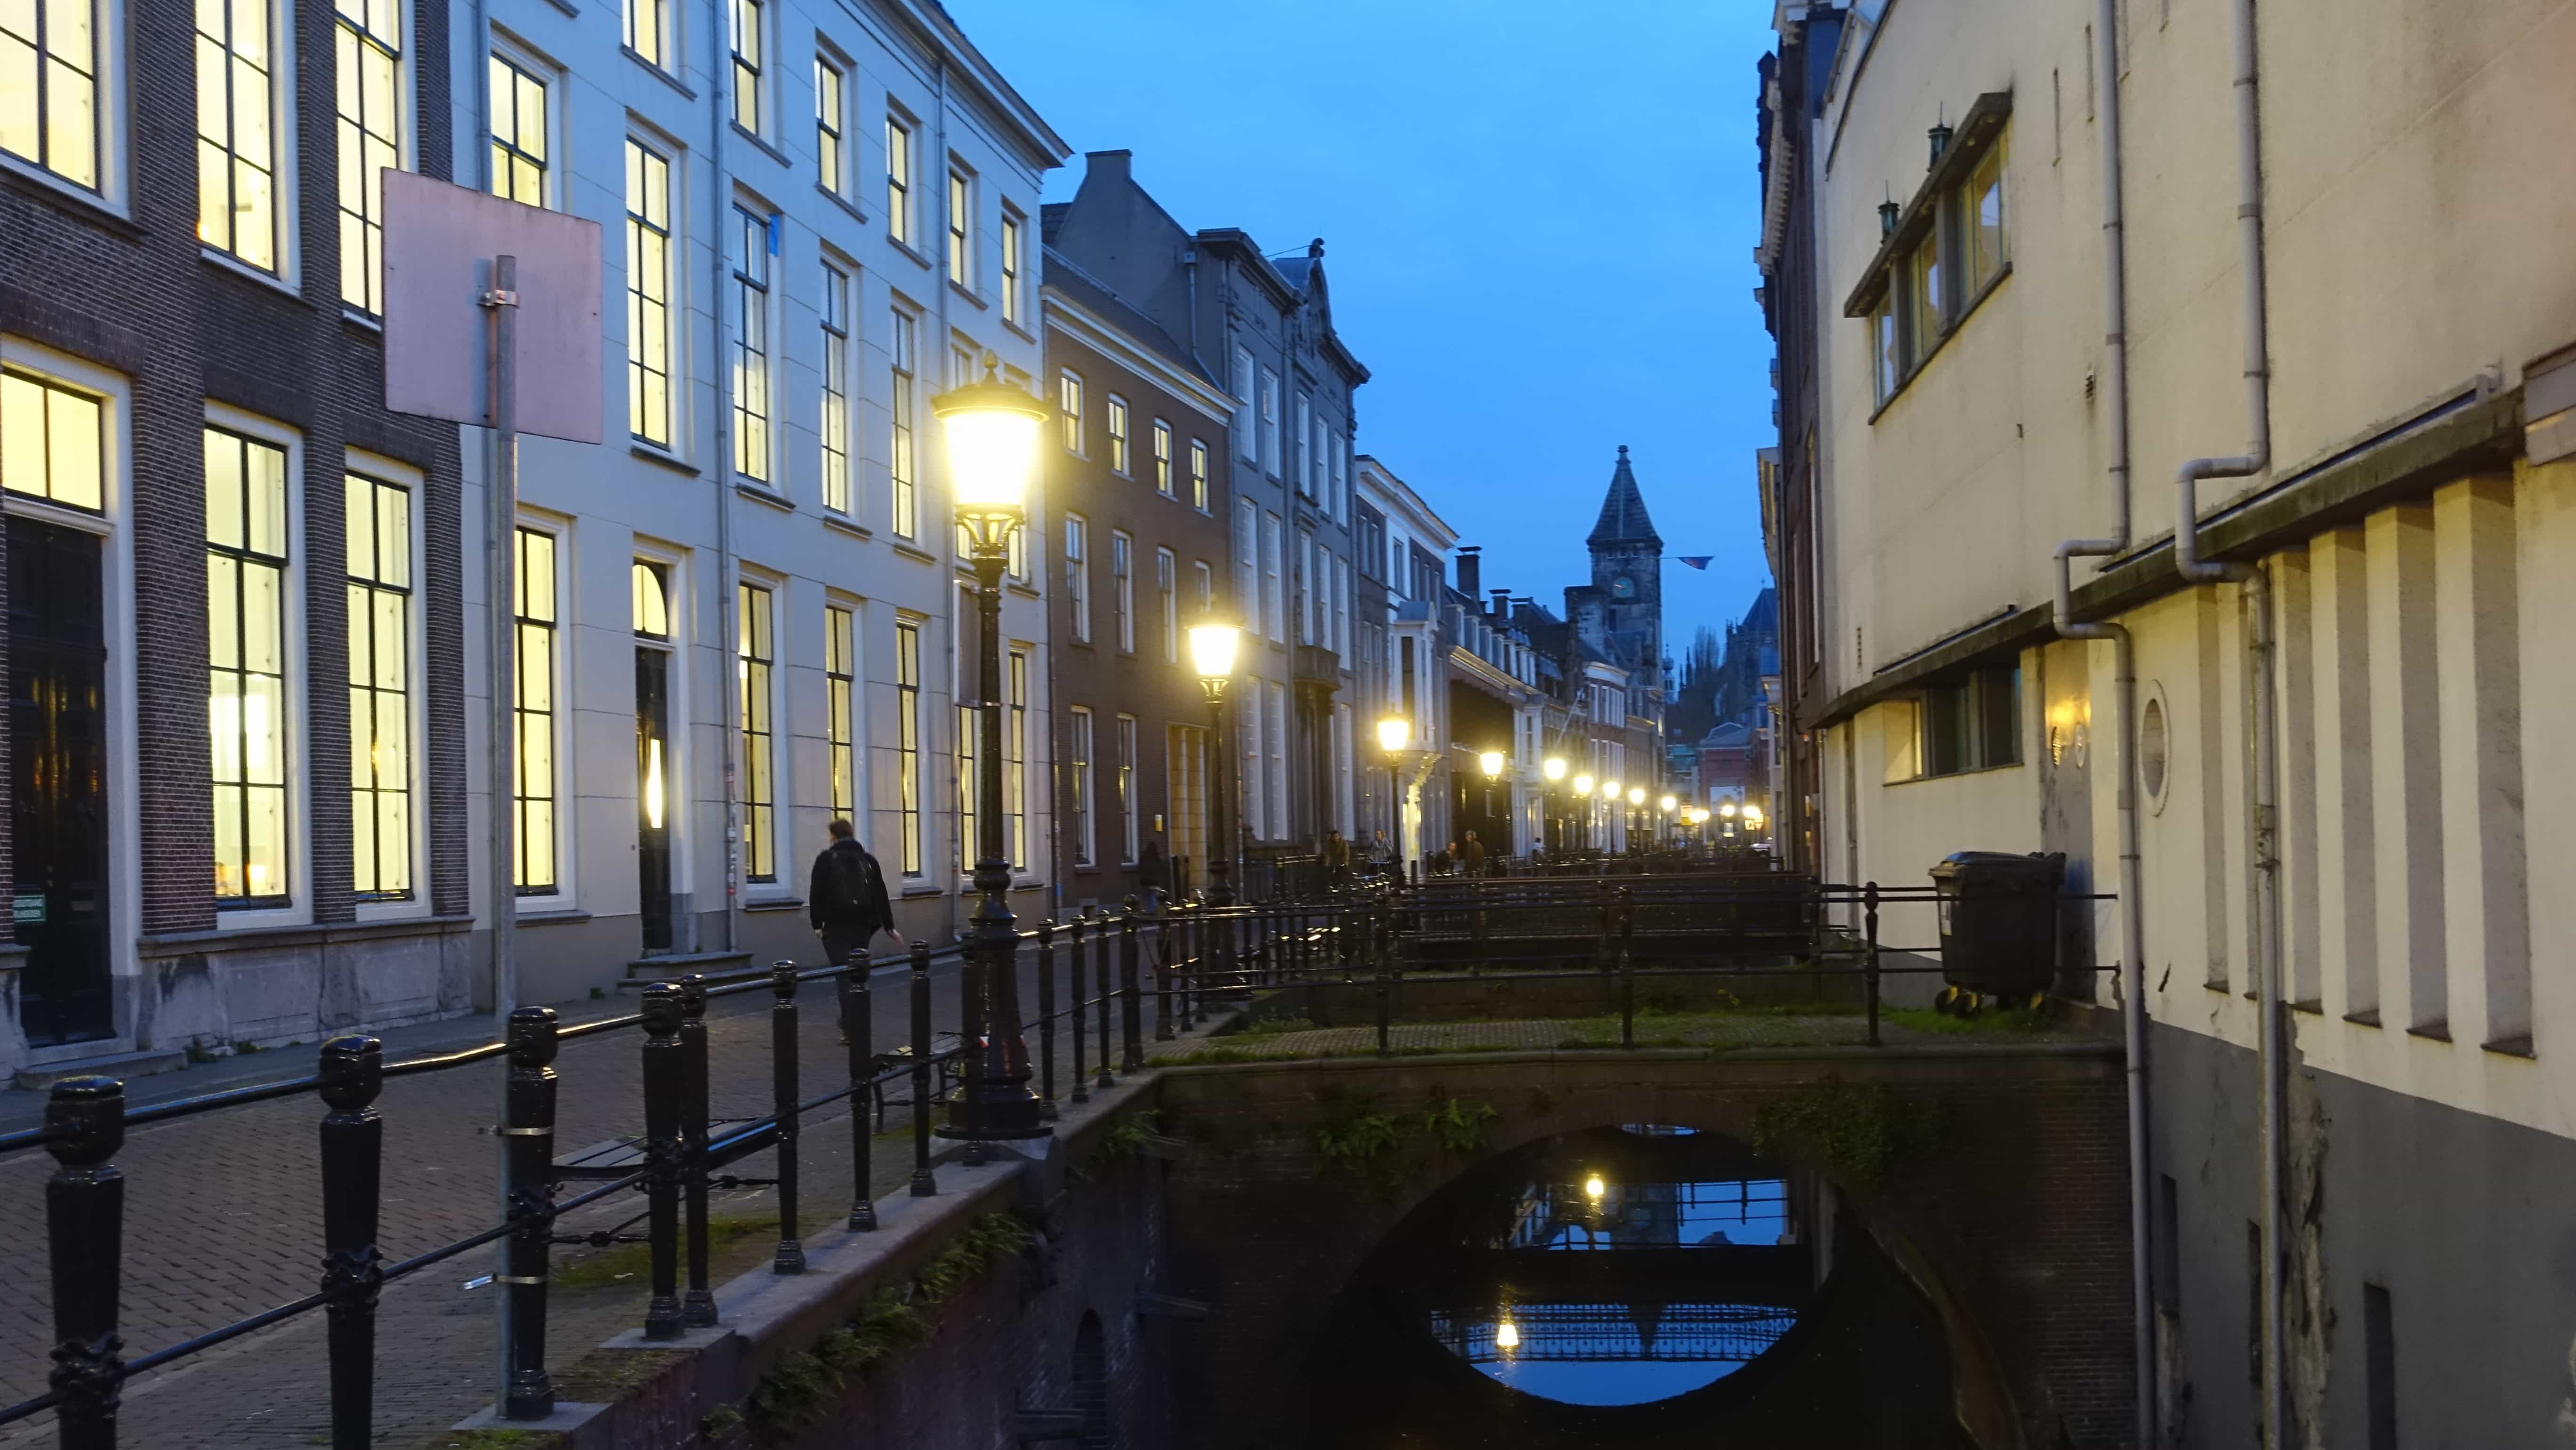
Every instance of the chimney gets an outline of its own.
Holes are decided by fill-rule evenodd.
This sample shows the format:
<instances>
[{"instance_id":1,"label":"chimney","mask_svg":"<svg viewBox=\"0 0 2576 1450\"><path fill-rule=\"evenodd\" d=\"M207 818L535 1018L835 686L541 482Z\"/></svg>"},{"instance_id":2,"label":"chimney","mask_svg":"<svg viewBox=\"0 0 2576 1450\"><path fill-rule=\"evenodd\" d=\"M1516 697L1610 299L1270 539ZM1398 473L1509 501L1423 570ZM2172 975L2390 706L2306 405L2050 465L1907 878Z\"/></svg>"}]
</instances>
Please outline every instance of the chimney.
<instances>
[{"instance_id":1,"label":"chimney","mask_svg":"<svg viewBox=\"0 0 2576 1450\"><path fill-rule=\"evenodd\" d=\"M1508 622L1511 612L1511 596L1507 589L1494 589L1490 591L1493 600L1491 612L1494 618L1499 621Z\"/></svg>"},{"instance_id":2,"label":"chimney","mask_svg":"<svg viewBox=\"0 0 2576 1450\"><path fill-rule=\"evenodd\" d=\"M1480 546L1462 546L1457 547L1456 572L1456 588L1471 600L1479 598L1482 593L1480 575Z\"/></svg>"},{"instance_id":3,"label":"chimney","mask_svg":"<svg viewBox=\"0 0 2576 1450\"><path fill-rule=\"evenodd\" d=\"M1121 149L1086 152L1086 181L1094 179L1123 183L1131 181L1132 151Z\"/></svg>"}]
</instances>

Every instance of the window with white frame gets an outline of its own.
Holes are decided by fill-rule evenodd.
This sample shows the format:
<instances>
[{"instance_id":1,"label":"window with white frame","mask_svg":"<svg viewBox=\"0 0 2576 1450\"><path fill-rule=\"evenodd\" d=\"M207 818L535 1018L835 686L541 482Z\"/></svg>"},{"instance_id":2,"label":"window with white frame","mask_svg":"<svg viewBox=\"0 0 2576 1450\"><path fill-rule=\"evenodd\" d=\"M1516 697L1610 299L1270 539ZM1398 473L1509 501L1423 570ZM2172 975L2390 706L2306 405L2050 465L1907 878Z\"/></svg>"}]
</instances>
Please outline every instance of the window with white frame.
<instances>
[{"instance_id":1,"label":"window with white frame","mask_svg":"<svg viewBox=\"0 0 2576 1450\"><path fill-rule=\"evenodd\" d=\"M973 252L972 227L973 222L972 193L969 177L953 168L948 175L947 206L947 259L949 280L960 288L973 289L971 268Z\"/></svg>"},{"instance_id":2,"label":"window with white frame","mask_svg":"<svg viewBox=\"0 0 2576 1450\"><path fill-rule=\"evenodd\" d=\"M1063 447L1066 451L1079 455L1084 452L1083 379L1068 368L1059 374L1059 409Z\"/></svg>"},{"instance_id":3,"label":"window with white frame","mask_svg":"<svg viewBox=\"0 0 2576 1450\"><path fill-rule=\"evenodd\" d=\"M1070 793L1073 862L1076 867L1094 866L1096 831L1093 784L1094 722L1092 712L1084 706L1072 706L1070 712L1067 746L1066 778Z\"/></svg>"},{"instance_id":4,"label":"window with white frame","mask_svg":"<svg viewBox=\"0 0 2576 1450\"><path fill-rule=\"evenodd\" d=\"M1138 794L1138 733L1136 717L1120 714L1114 718L1116 755L1115 759L1117 803L1121 824L1121 864L1133 866L1139 858L1141 839Z\"/></svg>"},{"instance_id":5,"label":"window with white frame","mask_svg":"<svg viewBox=\"0 0 2576 1450\"><path fill-rule=\"evenodd\" d=\"M844 110L845 78L841 69L827 58L818 55L814 64L814 87L817 149L817 184L834 195L842 195L847 187L847 151L844 134Z\"/></svg>"},{"instance_id":6,"label":"window with white frame","mask_svg":"<svg viewBox=\"0 0 2576 1450\"><path fill-rule=\"evenodd\" d=\"M855 821L856 780L855 725L855 614L851 609L834 605L825 608L825 642L826 722L830 808L833 817Z\"/></svg>"},{"instance_id":7,"label":"window with white frame","mask_svg":"<svg viewBox=\"0 0 2576 1450\"><path fill-rule=\"evenodd\" d=\"M903 618L895 623L896 746L898 790L898 845L902 876L915 877L922 875L924 850L921 813L923 792L920 732L921 712L921 671L920 622Z\"/></svg>"},{"instance_id":8,"label":"window with white frame","mask_svg":"<svg viewBox=\"0 0 2576 1450\"><path fill-rule=\"evenodd\" d=\"M1285 643L1287 638L1282 555L1284 544L1282 523L1279 514L1264 511L1261 521L1261 545L1264 630L1271 643Z\"/></svg>"},{"instance_id":9,"label":"window with white frame","mask_svg":"<svg viewBox=\"0 0 2576 1450\"><path fill-rule=\"evenodd\" d=\"M512 814L517 895L554 895L560 889L557 853L556 687L559 620L556 536L523 526L516 528L515 619L516 686L512 703L514 759Z\"/></svg>"},{"instance_id":10,"label":"window with white frame","mask_svg":"<svg viewBox=\"0 0 2576 1450\"><path fill-rule=\"evenodd\" d=\"M730 17L732 119L737 126L756 134L760 132L764 104L765 67L764 0L728 0Z\"/></svg>"},{"instance_id":11,"label":"window with white frame","mask_svg":"<svg viewBox=\"0 0 2576 1450\"><path fill-rule=\"evenodd\" d=\"M1238 448L1238 456L1248 461L1257 460L1256 391L1254 358L1248 348L1236 346L1233 358L1233 393L1236 401L1232 429Z\"/></svg>"},{"instance_id":12,"label":"window with white frame","mask_svg":"<svg viewBox=\"0 0 2576 1450\"><path fill-rule=\"evenodd\" d=\"M1151 423L1151 449L1154 479L1157 493L1166 499L1174 496L1173 432L1167 420L1156 418Z\"/></svg>"},{"instance_id":13,"label":"window with white frame","mask_svg":"<svg viewBox=\"0 0 2576 1450\"><path fill-rule=\"evenodd\" d=\"M100 97L100 22L93 0L55 0L51 3L20 2L0 8L0 149L93 192L100 189L101 126L112 120Z\"/></svg>"},{"instance_id":14,"label":"window with white frame","mask_svg":"<svg viewBox=\"0 0 2576 1450\"><path fill-rule=\"evenodd\" d=\"M1071 636L1075 642L1088 644L1091 640L1090 598L1087 549L1087 521L1079 515L1067 514L1063 522L1063 542Z\"/></svg>"},{"instance_id":15,"label":"window with white frame","mask_svg":"<svg viewBox=\"0 0 2576 1450\"><path fill-rule=\"evenodd\" d=\"M1179 658L1179 633L1176 556L1169 548L1157 548L1155 562L1157 595L1160 607L1161 629L1161 655L1166 664L1175 664Z\"/></svg>"},{"instance_id":16,"label":"window with white frame","mask_svg":"<svg viewBox=\"0 0 2576 1450\"><path fill-rule=\"evenodd\" d=\"M969 691L960 677L953 690L955 724L955 786L957 811L954 831L959 875L971 874L978 856L980 815L976 803L981 779L977 770L979 739L977 709L968 701ZM961 591L957 619L961 627L970 609L971 593ZM957 661L961 675L966 663L962 647Z\"/></svg>"},{"instance_id":17,"label":"window with white frame","mask_svg":"<svg viewBox=\"0 0 2576 1450\"><path fill-rule=\"evenodd\" d=\"M411 736L413 507L408 488L352 473L345 477L349 717L351 735L353 889L361 900L401 900L412 896Z\"/></svg>"},{"instance_id":18,"label":"window with white frame","mask_svg":"<svg viewBox=\"0 0 2576 1450\"><path fill-rule=\"evenodd\" d=\"M914 131L902 119L889 114L886 124L886 224L888 238L908 245L913 241L912 182L914 171Z\"/></svg>"},{"instance_id":19,"label":"window with white frame","mask_svg":"<svg viewBox=\"0 0 2576 1450\"><path fill-rule=\"evenodd\" d=\"M1269 777L1267 793L1273 803L1269 826L1270 837L1276 839L1288 836L1294 828L1286 765L1287 725L1287 697L1285 684L1273 682L1268 685L1269 708L1265 740Z\"/></svg>"},{"instance_id":20,"label":"window with white frame","mask_svg":"<svg viewBox=\"0 0 2576 1450\"><path fill-rule=\"evenodd\" d=\"M1254 679L1236 695L1240 709L1236 736L1241 743L1240 783L1244 804L1243 832L1255 841L1268 838L1267 803L1263 765L1263 711L1258 680Z\"/></svg>"},{"instance_id":21,"label":"window with white frame","mask_svg":"<svg viewBox=\"0 0 2576 1450\"><path fill-rule=\"evenodd\" d=\"M239 0L227 5L200 4L196 8L196 68L200 242L262 271L277 272L279 233L277 182L280 107L275 92L274 17L270 0ZM51 6L55 14L80 13L69 6Z\"/></svg>"},{"instance_id":22,"label":"window with white frame","mask_svg":"<svg viewBox=\"0 0 2576 1450\"><path fill-rule=\"evenodd\" d=\"M220 908L285 906L291 899L288 717L288 635L290 542L287 452L274 444L213 427L204 432L207 533L208 621L215 901Z\"/></svg>"},{"instance_id":23,"label":"window with white frame","mask_svg":"<svg viewBox=\"0 0 2576 1450\"><path fill-rule=\"evenodd\" d=\"M731 231L731 276L734 343L730 389L734 440L734 471L742 478L765 484L771 475L771 394L768 346L771 223L767 217L737 205Z\"/></svg>"},{"instance_id":24,"label":"window with white frame","mask_svg":"<svg viewBox=\"0 0 2576 1450\"><path fill-rule=\"evenodd\" d=\"M1193 439L1190 446L1190 469L1193 506L1204 513L1210 510L1209 450L1203 440Z\"/></svg>"},{"instance_id":25,"label":"window with white frame","mask_svg":"<svg viewBox=\"0 0 2576 1450\"><path fill-rule=\"evenodd\" d=\"M852 486L848 453L849 427L850 277L838 267L826 262L822 268L823 290L819 319L821 410L818 422L822 501L824 508L847 516L852 510Z\"/></svg>"},{"instance_id":26,"label":"window with white frame","mask_svg":"<svg viewBox=\"0 0 2576 1450\"><path fill-rule=\"evenodd\" d=\"M1131 474L1131 447L1129 409L1125 399L1113 393L1107 396L1105 409L1111 469L1123 477Z\"/></svg>"},{"instance_id":27,"label":"window with white frame","mask_svg":"<svg viewBox=\"0 0 2576 1450\"><path fill-rule=\"evenodd\" d=\"M918 532L914 411L916 386L914 356L918 319L898 305L891 310L888 342L891 436L889 441L890 527L896 538L914 539Z\"/></svg>"},{"instance_id":28,"label":"window with white frame","mask_svg":"<svg viewBox=\"0 0 2576 1450\"><path fill-rule=\"evenodd\" d=\"M1237 606L1246 616L1240 622L1243 628L1257 636L1262 630L1258 576L1259 538L1259 509L1251 499L1239 497L1236 502L1233 536L1233 581Z\"/></svg>"},{"instance_id":29,"label":"window with white frame","mask_svg":"<svg viewBox=\"0 0 2576 1450\"><path fill-rule=\"evenodd\" d=\"M631 137L625 143L627 336L630 433L634 438L660 448L672 442L672 393L670 377L671 193L670 163L666 157Z\"/></svg>"},{"instance_id":30,"label":"window with white frame","mask_svg":"<svg viewBox=\"0 0 2576 1450\"><path fill-rule=\"evenodd\" d=\"M498 196L532 206L545 206L549 163L549 90L547 81L530 69L496 53L489 58L490 162L490 189Z\"/></svg>"},{"instance_id":31,"label":"window with white frame","mask_svg":"<svg viewBox=\"0 0 2576 1450\"><path fill-rule=\"evenodd\" d=\"M1205 560L1193 561L1194 587L1194 605L1197 617L1203 618L1213 613L1215 606L1212 566Z\"/></svg>"},{"instance_id":32,"label":"window with white frame","mask_svg":"<svg viewBox=\"0 0 2576 1450\"><path fill-rule=\"evenodd\" d=\"M1008 714L1005 723L1004 791L1007 832L1006 848L1009 861L1015 868L1027 865L1027 724L1030 666L1030 652L1023 648L1014 648L1008 655L1006 683Z\"/></svg>"},{"instance_id":33,"label":"window with white frame","mask_svg":"<svg viewBox=\"0 0 2576 1450\"><path fill-rule=\"evenodd\" d=\"M1301 391L1294 399L1293 446L1290 461L1290 475L1292 486L1299 495L1313 497L1310 464L1315 452L1312 442L1314 417L1311 396Z\"/></svg>"},{"instance_id":34,"label":"window with white frame","mask_svg":"<svg viewBox=\"0 0 2576 1450\"><path fill-rule=\"evenodd\" d=\"M736 628L738 746L741 764L743 869L748 882L767 883L778 881L773 700L775 653L772 589L758 584L742 583L737 588Z\"/></svg>"},{"instance_id":35,"label":"window with white frame","mask_svg":"<svg viewBox=\"0 0 2576 1450\"><path fill-rule=\"evenodd\" d=\"M103 508L105 409L97 399L23 373L0 373L0 489L91 512Z\"/></svg>"},{"instance_id":36,"label":"window with white frame","mask_svg":"<svg viewBox=\"0 0 2576 1450\"><path fill-rule=\"evenodd\" d=\"M1329 464L1335 517L1347 525L1350 517L1350 493L1347 474L1348 439L1336 429L1330 436Z\"/></svg>"},{"instance_id":37,"label":"window with white frame","mask_svg":"<svg viewBox=\"0 0 2576 1450\"><path fill-rule=\"evenodd\" d=\"M1117 646L1122 653L1135 653L1135 633L1132 567L1133 539L1122 531L1113 531L1111 538L1111 567L1113 590L1113 606Z\"/></svg>"},{"instance_id":38,"label":"window with white frame","mask_svg":"<svg viewBox=\"0 0 2576 1450\"><path fill-rule=\"evenodd\" d=\"M401 7L397 0L338 0L335 32L337 145L342 179L336 190L339 219L341 288L343 303L371 315L382 312L382 169L402 167L401 66Z\"/></svg>"},{"instance_id":39,"label":"window with white frame","mask_svg":"<svg viewBox=\"0 0 2576 1450\"><path fill-rule=\"evenodd\" d=\"M626 0L624 14L624 44L643 61L667 72L668 0Z\"/></svg>"},{"instance_id":40,"label":"window with white frame","mask_svg":"<svg viewBox=\"0 0 2576 1450\"><path fill-rule=\"evenodd\" d=\"M1284 423L1280 395L1280 379L1276 373L1265 367L1260 371L1258 433L1262 468L1269 477L1279 478L1283 462L1281 445Z\"/></svg>"},{"instance_id":41,"label":"window with white frame","mask_svg":"<svg viewBox=\"0 0 2576 1450\"><path fill-rule=\"evenodd\" d=\"M1025 326L1024 305L1022 297L1026 264L1025 253L1026 226L1024 216L1005 205L1001 221L1001 296L1002 316L1007 323Z\"/></svg>"},{"instance_id":42,"label":"window with white frame","mask_svg":"<svg viewBox=\"0 0 2576 1450\"><path fill-rule=\"evenodd\" d=\"M1311 531L1301 527L1298 531L1293 558L1293 599L1298 643L1308 645L1316 643L1315 617L1316 583L1315 542Z\"/></svg>"}]
</instances>

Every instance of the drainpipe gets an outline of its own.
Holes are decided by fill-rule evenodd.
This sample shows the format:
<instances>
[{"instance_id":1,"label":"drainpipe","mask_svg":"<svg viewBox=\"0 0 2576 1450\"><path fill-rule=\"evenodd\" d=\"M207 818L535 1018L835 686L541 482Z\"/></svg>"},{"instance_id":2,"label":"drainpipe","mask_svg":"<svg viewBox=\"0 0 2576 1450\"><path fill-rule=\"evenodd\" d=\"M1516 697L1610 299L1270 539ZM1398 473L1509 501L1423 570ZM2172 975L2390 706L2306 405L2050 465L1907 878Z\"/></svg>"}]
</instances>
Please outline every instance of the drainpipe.
<instances>
[{"instance_id":1,"label":"drainpipe","mask_svg":"<svg viewBox=\"0 0 2576 1450\"><path fill-rule=\"evenodd\" d=\"M709 248L715 320L710 376L714 383L712 477L714 481L719 562L719 650L729 653L736 648L736 557L732 532L731 403L727 393L727 356L732 343L728 309L720 304L728 283L726 233L732 219L726 139L729 116L730 51L726 7L711 6L708 78L711 121L712 244ZM731 670L719 670L724 726L720 753L723 796L724 904L722 946L727 953L737 949L741 835L737 750L741 691Z\"/></svg>"},{"instance_id":2,"label":"drainpipe","mask_svg":"<svg viewBox=\"0 0 2576 1450\"><path fill-rule=\"evenodd\" d=\"M2120 771L2116 798L2119 839L2118 882L2122 936L2120 976L2128 1136L2135 1413L2141 1450L2156 1443L2157 1418L2145 1050L2144 938L2133 640L2124 626L2110 621L2076 622L2072 603L2071 560L2077 556L2115 556L2128 550L2132 533L2127 366L2125 334L2125 260L2116 0L2096 0L2093 34L2098 114L2096 120L2103 194L2106 409L2114 533L2108 538L2066 540L2056 550L2055 620L2060 638L2110 641L2114 650L2114 727Z\"/></svg>"},{"instance_id":3,"label":"drainpipe","mask_svg":"<svg viewBox=\"0 0 2576 1450\"><path fill-rule=\"evenodd\" d=\"M2284 1406L2286 1337L2283 1198L2285 1141L2282 1073L2283 1037L2278 829L2279 809L2275 630L2269 574L2259 565L2206 562L2199 557L2196 485L2201 478L2249 477L2269 467L2268 380L2258 74L2254 0L2232 0L2233 56L2240 189L2238 211L2243 297L2244 376L2250 441L2244 456L2190 459L2177 470L2176 568L2186 580L2239 582L2250 617L2249 680L2254 759L2251 816L2254 873L2250 892L2255 931L2253 974L2258 1002L2257 1049L2260 1090L2259 1230L2262 1313L2261 1373L2262 1415L2267 1445L2281 1447L2290 1424Z\"/></svg>"}]
</instances>

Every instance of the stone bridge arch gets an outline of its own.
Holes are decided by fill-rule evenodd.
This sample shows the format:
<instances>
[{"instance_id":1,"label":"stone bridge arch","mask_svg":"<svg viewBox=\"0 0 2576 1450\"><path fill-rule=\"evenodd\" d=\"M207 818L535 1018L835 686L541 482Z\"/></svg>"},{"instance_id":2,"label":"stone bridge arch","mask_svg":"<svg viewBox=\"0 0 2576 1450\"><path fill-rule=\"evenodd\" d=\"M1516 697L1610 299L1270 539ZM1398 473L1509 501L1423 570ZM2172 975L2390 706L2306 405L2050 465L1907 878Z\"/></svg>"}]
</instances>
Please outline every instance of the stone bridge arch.
<instances>
[{"instance_id":1,"label":"stone bridge arch","mask_svg":"<svg viewBox=\"0 0 2576 1450\"><path fill-rule=\"evenodd\" d=\"M1165 1131L1191 1144L1170 1180L1173 1266L1182 1291L1218 1306L1182 1378L1203 1402L1182 1405L1183 1422L1207 1428L1221 1415L1226 1443L1264 1445L1260 1427L1294 1425L1295 1406L1277 1403L1341 1291L1388 1233L1477 1162L1559 1134L1607 1125L1658 1122L1725 1134L1835 1182L1846 1210L1935 1307L1944 1328L1960 1426L1986 1450L2122 1445L2131 1424L2125 1113L2116 1051L2058 1045L1992 1049L1979 1044L1925 1048L1519 1053L1192 1066L1166 1070L1159 1093Z\"/></svg>"}]
</instances>

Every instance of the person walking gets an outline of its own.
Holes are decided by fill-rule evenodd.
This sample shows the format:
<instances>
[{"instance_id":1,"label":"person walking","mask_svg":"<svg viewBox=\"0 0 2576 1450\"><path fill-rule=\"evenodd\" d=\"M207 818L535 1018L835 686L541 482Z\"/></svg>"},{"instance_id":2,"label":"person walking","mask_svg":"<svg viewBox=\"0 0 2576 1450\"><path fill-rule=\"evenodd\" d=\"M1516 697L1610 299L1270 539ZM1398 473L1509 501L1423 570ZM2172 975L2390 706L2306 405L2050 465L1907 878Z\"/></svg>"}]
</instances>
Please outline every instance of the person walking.
<instances>
[{"instance_id":1,"label":"person walking","mask_svg":"<svg viewBox=\"0 0 2576 1450\"><path fill-rule=\"evenodd\" d=\"M832 841L814 860L807 900L810 922L822 941L829 966L848 966L854 953L863 957L869 943L882 930L900 950L908 943L893 926L890 904L882 873L875 858L855 839L854 828L849 820L836 817L827 824Z\"/></svg>"},{"instance_id":2,"label":"person walking","mask_svg":"<svg viewBox=\"0 0 2576 1450\"><path fill-rule=\"evenodd\" d=\"M1486 862L1486 851L1477 833L1471 829L1465 833L1465 844L1463 853L1464 873L1471 878L1481 877L1485 874Z\"/></svg>"},{"instance_id":3,"label":"person walking","mask_svg":"<svg viewBox=\"0 0 2576 1450\"><path fill-rule=\"evenodd\" d=\"M1347 887L1351 876L1352 860L1350 844L1337 827L1329 831L1320 853L1328 890L1339 891Z\"/></svg>"},{"instance_id":4,"label":"person walking","mask_svg":"<svg viewBox=\"0 0 2576 1450\"><path fill-rule=\"evenodd\" d=\"M1160 911L1162 898L1170 892L1169 868L1158 838L1147 837L1136 869L1146 908L1148 912Z\"/></svg>"}]
</instances>

